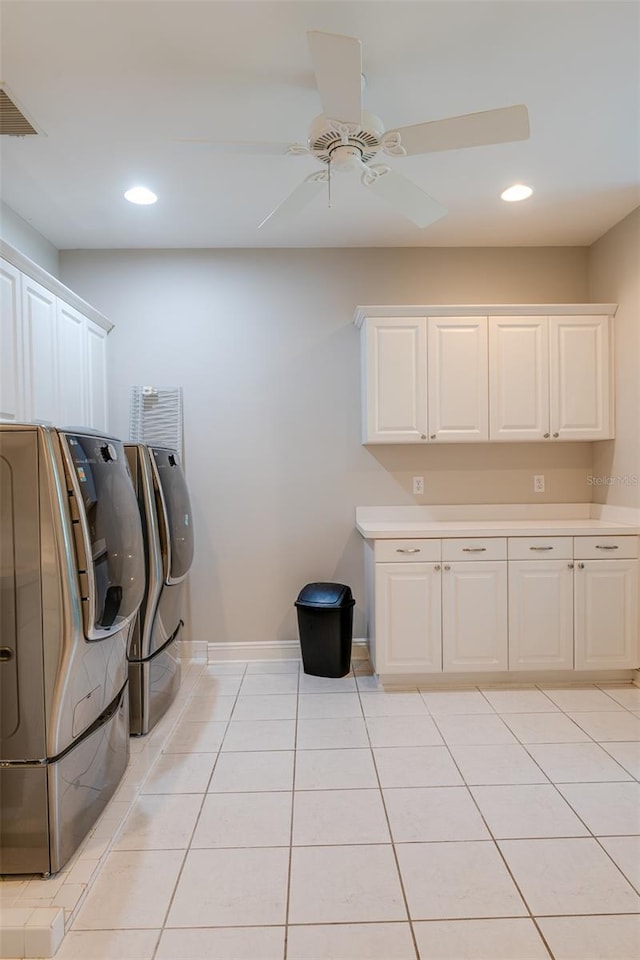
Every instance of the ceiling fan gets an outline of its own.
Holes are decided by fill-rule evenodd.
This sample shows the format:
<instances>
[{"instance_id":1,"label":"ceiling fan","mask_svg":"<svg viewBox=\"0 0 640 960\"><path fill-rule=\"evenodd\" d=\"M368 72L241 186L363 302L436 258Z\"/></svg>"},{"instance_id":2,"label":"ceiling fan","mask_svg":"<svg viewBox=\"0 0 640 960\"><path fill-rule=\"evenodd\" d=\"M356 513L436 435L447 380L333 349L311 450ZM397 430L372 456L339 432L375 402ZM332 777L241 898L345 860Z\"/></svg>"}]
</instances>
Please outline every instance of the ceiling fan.
<instances>
[{"instance_id":1,"label":"ceiling fan","mask_svg":"<svg viewBox=\"0 0 640 960\"><path fill-rule=\"evenodd\" d=\"M306 145L293 143L225 142L199 139L186 142L205 144L218 151L249 154L312 155L325 167L308 175L258 226L295 217L330 183L332 172L356 172L367 189L389 203L400 213L420 227L426 227L446 214L446 209L417 185L380 160L380 154L397 157L529 139L528 111L525 105L511 106L393 129L386 131L380 118L362 109L362 92L363 86L361 42L355 38L310 30L307 36L323 113L312 121Z\"/></svg>"}]
</instances>

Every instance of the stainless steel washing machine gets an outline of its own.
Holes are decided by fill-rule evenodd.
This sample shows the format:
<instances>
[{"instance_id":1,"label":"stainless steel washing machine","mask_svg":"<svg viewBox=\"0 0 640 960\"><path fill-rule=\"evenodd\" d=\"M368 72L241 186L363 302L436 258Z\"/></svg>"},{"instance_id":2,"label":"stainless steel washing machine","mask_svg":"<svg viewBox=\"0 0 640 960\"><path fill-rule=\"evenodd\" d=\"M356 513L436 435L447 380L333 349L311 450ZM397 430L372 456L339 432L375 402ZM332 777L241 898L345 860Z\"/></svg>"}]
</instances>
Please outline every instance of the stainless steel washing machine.
<instances>
[{"instance_id":1,"label":"stainless steel washing machine","mask_svg":"<svg viewBox=\"0 0 640 960\"><path fill-rule=\"evenodd\" d=\"M86 431L63 431L37 425L0 424L0 874L57 872L76 849L116 790L129 758L127 639L144 591L144 552L139 511L122 442Z\"/></svg>"},{"instance_id":2,"label":"stainless steel washing machine","mask_svg":"<svg viewBox=\"0 0 640 960\"><path fill-rule=\"evenodd\" d=\"M180 684L180 665L177 653L177 644L183 624L183 613L185 580L192 564L194 548L192 515L188 489L177 451L164 447L139 444L124 444L137 494L144 539L147 577L145 595L132 631L129 648L130 729L133 735L144 735L152 729L174 700Z\"/></svg>"}]
</instances>

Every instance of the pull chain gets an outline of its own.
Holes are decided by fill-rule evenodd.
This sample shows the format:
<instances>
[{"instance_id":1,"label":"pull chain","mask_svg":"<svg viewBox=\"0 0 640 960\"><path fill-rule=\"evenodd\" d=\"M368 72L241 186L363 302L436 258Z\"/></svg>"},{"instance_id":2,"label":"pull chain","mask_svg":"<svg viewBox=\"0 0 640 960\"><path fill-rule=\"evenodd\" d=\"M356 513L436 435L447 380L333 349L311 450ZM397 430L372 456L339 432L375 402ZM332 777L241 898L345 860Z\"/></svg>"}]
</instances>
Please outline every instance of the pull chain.
<instances>
[{"instance_id":1,"label":"pull chain","mask_svg":"<svg viewBox=\"0 0 640 960\"><path fill-rule=\"evenodd\" d=\"M328 168L328 208L331 208L332 204L331 185L331 159L329 159Z\"/></svg>"}]
</instances>

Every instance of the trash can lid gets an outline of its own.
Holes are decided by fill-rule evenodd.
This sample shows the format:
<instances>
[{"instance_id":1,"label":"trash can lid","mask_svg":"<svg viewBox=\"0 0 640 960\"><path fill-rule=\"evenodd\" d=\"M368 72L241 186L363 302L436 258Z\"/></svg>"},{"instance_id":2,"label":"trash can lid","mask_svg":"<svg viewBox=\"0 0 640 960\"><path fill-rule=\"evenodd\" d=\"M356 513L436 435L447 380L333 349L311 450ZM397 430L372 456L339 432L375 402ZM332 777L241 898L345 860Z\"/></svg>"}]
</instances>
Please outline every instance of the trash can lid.
<instances>
[{"instance_id":1,"label":"trash can lid","mask_svg":"<svg viewBox=\"0 0 640 960\"><path fill-rule=\"evenodd\" d=\"M344 584L327 582L318 582L305 585L300 592L294 606L327 607L342 607L351 606L355 604L350 587Z\"/></svg>"}]
</instances>

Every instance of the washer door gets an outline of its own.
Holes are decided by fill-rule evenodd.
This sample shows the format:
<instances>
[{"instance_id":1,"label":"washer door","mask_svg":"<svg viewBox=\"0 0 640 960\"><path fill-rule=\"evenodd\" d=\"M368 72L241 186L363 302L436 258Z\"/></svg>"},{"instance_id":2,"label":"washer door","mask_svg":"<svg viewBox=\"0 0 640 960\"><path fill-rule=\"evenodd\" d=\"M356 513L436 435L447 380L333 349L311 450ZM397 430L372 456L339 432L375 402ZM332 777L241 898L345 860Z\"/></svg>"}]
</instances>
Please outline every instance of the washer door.
<instances>
[{"instance_id":1,"label":"washer door","mask_svg":"<svg viewBox=\"0 0 640 960\"><path fill-rule=\"evenodd\" d=\"M120 441L91 435L62 435L71 485L78 515L75 519L81 534L76 539L86 638L92 640L101 639L122 628L134 617L143 598L145 577L144 550L138 506L123 445Z\"/></svg>"},{"instance_id":2,"label":"washer door","mask_svg":"<svg viewBox=\"0 0 640 960\"><path fill-rule=\"evenodd\" d=\"M190 500L185 478L176 452L165 448L151 447L152 460L160 520L160 527L162 542L162 551L165 564L165 584L174 584L180 582L187 576L193 561L194 545L192 519Z\"/></svg>"}]
</instances>

